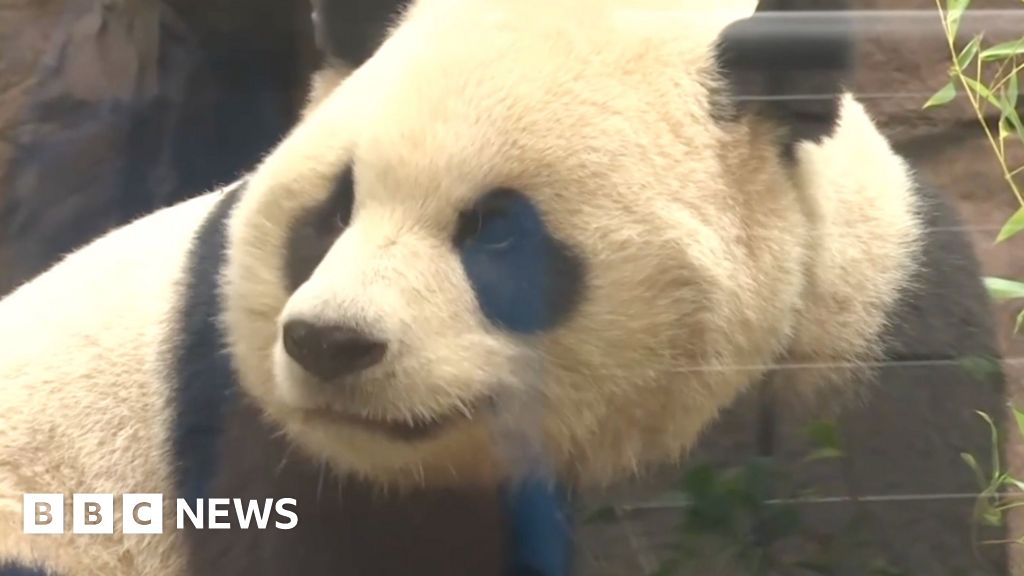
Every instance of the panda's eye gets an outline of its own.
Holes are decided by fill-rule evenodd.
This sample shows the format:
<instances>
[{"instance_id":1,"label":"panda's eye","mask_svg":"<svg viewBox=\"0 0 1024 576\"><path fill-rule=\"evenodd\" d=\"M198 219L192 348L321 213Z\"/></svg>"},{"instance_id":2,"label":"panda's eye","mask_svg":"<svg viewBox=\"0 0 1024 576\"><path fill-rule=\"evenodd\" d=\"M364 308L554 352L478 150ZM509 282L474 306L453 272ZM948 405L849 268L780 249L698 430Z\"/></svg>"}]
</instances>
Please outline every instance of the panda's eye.
<instances>
[{"instance_id":1,"label":"panda's eye","mask_svg":"<svg viewBox=\"0 0 1024 576\"><path fill-rule=\"evenodd\" d=\"M461 246L474 245L490 249L502 249L511 245L519 232L513 206L506 202L497 194L493 194L488 199L461 214L456 235L456 245Z\"/></svg>"},{"instance_id":2,"label":"panda's eye","mask_svg":"<svg viewBox=\"0 0 1024 576\"><path fill-rule=\"evenodd\" d=\"M353 208L355 192L355 187L353 171L350 165L342 174L333 191L331 205L334 216L335 224L339 226L343 229L348 227L351 219Z\"/></svg>"}]
</instances>

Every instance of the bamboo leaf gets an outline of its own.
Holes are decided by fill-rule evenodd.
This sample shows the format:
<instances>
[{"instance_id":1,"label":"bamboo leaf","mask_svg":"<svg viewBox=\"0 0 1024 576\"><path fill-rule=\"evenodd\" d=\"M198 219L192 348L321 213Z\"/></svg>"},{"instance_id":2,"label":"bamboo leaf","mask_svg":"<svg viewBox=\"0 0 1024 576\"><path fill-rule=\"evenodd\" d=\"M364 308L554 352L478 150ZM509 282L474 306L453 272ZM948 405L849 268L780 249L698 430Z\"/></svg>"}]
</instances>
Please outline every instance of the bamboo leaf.
<instances>
[{"instance_id":1,"label":"bamboo leaf","mask_svg":"<svg viewBox=\"0 0 1024 576\"><path fill-rule=\"evenodd\" d=\"M1017 425L1018 429L1023 436L1024 434L1024 412L1022 412L1013 406L1011 405L1010 407L1014 415L1015 421ZM1008 480L1012 480L1016 485L1020 482L1011 478L1008 478Z\"/></svg>"},{"instance_id":2,"label":"bamboo leaf","mask_svg":"<svg viewBox=\"0 0 1024 576\"><path fill-rule=\"evenodd\" d=\"M804 459L805 464L821 460L827 460L840 459L844 457L844 453L840 450L831 448L823 448L814 451Z\"/></svg>"},{"instance_id":3,"label":"bamboo leaf","mask_svg":"<svg viewBox=\"0 0 1024 576\"><path fill-rule=\"evenodd\" d=\"M1009 218L1000 231L997 237L996 243L1000 243L1014 236L1024 230L1024 207L1021 207L1016 213Z\"/></svg>"},{"instance_id":4,"label":"bamboo leaf","mask_svg":"<svg viewBox=\"0 0 1024 576\"><path fill-rule=\"evenodd\" d=\"M970 0L947 0L947 9L946 20L950 35L955 37L958 31L961 19L964 12L970 4Z\"/></svg>"},{"instance_id":5,"label":"bamboo leaf","mask_svg":"<svg viewBox=\"0 0 1024 576\"><path fill-rule=\"evenodd\" d=\"M1016 40L1001 43L986 49L981 54L981 59L984 61L998 60L1024 54L1024 38Z\"/></svg>"},{"instance_id":6,"label":"bamboo leaf","mask_svg":"<svg viewBox=\"0 0 1024 576\"><path fill-rule=\"evenodd\" d=\"M974 92L985 99L996 108L1002 110L1002 102L992 94L988 87L971 78L965 76L961 78Z\"/></svg>"},{"instance_id":7,"label":"bamboo leaf","mask_svg":"<svg viewBox=\"0 0 1024 576\"><path fill-rule=\"evenodd\" d=\"M957 65L960 70L964 70L973 61L979 50L982 37L979 35L974 37L970 43L962 50L957 59Z\"/></svg>"},{"instance_id":8,"label":"bamboo leaf","mask_svg":"<svg viewBox=\"0 0 1024 576\"><path fill-rule=\"evenodd\" d=\"M1019 93L1018 73L1015 69L1011 74L1011 76L1008 81L1008 87L1007 91L1009 96L1008 101L1010 108L1015 110L1018 101Z\"/></svg>"},{"instance_id":9,"label":"bamboo leaf","mask_svg":"<svg viewBox=\"0 0 1024 576\"><path fill-rule=\"evenodd\" d=\"M1006 485L1015 487L1022 492L1024 492L1024 482L1011 477L1007 477L1004 481L1004 485ZM1024 505L1024 501L1016 504L1017 506ZM1019 421L1017 426L1023 426ZM1019 418L1023 416L1018 416Z\"/></svg>"},{"instance_id":10,"label":"bamboo leaf","mask_svg":"<svg viewBox=\"0 0 1024 576\"><path fill-rule=\"evenodd\" d=\"M956 57L956 65L961 71L972 65L970 64L974 61L974 57L978 55L978 51L981 47L981 36L980 34L972 39Z\"/></svg>"},{"instance_id":11,"label":"bamboo leaf","mask_svg":"<svg viewBox=\"0 0 1024 576\"><path fill-rule=\"evenodd\" d=\"M1017 76L1015 72L1009 79L1008 86L1004 87L1000 94L1000 104L1001 115L999 123L1000 139L1004 139L1011 134L1016 134L1019 139L1024 143L1024 127L1016 107L1019 94L1018 89Z\"/></svg>"},{"instance_id":12,"label":"bamboo leaf","mask_svg":"<svg viewBox=\"0 0 1024 576\"><path fill-rule=\"evenodd\" d=\"M975 473L976 479L980 488L984 489L987 484L984 478L984 475L975 458L970 453L961 453L961 457L970 468Z\"/></svg>"},{"instance_id":13,"label":"bamboo leaf","mask_svg":"<svg viewBox=\"0 0 1024 576\"><path fill-rule=\"evenodd\" d=\"M951 81L950 81L933 95L924 105L923 108L925 109L946 104L950 102L955 98L957 93L955 84Z\"/></svg>"},{"instance_id":14,"label":"bamboo leaf","mask_svg":"<svg viewBox=\"0 0 1024 576\"><path fill-rule=\"evenodd\" d=\"M1000 471L1001 467L1000 460L1000 454L998 438L998 431L994 422L990 416L984 412L976 410L974 411L982 418L983 418L990 428L992 449L991 462L993 470L992 474L993 480L989 488L993 492L997 487L999 483Z\"/></svg>"},{"instance_id":15,"label":"bamboo leaf","mask_svg":"<svg viewBox=\"0 0 1024 576\"><path fill-rule=\"evenodd\" d=\"M1021 120L1019 114L1015 108L1008 110L1007 117L1011 124L1014 128L1019 139L1024 143L1024 124Z\"/></svg>"},{"instance_id":16,"label":"bamboo leaf","mask_svg":"<svg viewBox=\"0 0 1024 576\"><path fill-rule=\"evenodd\" d=\"M1016 281L992 277L986 277L984 280L985 285L991 297L996 300L1001 301L1012 300L1024 298L1024 283Z\"/></svg>"}]
</instances>

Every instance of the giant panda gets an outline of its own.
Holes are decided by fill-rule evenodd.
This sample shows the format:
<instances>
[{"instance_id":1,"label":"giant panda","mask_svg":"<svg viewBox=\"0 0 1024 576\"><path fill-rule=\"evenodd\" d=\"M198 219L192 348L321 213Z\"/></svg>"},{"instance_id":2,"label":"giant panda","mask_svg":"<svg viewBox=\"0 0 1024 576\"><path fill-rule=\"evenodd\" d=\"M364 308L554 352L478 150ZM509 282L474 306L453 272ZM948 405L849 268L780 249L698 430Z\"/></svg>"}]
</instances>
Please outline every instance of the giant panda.
<instances>
[{"instance_id":1,"label":"giant panda","mask_svg":"<svg viewBox=\"0 0 1024 576\"><path fill-rule=\"evenodd\" d=\"M376 14L382 39L367 37L350 58L327 18L319 17L321 42L332 54L300 123L251 172L232 184L138 220L77 251L0 303L0 574L112 575L245 574L567 574L572 570L571 495L580 487L609 484L684 457L719 414L781 362L830 368L801 373L791 390L855 398L870 391L870 367L901 347L891 329L912 300L937 286L921 285L928 258L971 259L963 246L942 253L930 234L932 197L842 84L848 54L842 30L801 10L841 9L837 3L737 0L716 6L685 0L420 0ZM174 526L174 498L297 498L300 524L295 530L167 531L149 536L30 536L21 533L23 493L164 493L166 526ZM929 309L960 310L981 300L969 284L966 296L939 291ZM345 3L319 0L318 9L344 11Z\"/></svg>"}]
</instances>

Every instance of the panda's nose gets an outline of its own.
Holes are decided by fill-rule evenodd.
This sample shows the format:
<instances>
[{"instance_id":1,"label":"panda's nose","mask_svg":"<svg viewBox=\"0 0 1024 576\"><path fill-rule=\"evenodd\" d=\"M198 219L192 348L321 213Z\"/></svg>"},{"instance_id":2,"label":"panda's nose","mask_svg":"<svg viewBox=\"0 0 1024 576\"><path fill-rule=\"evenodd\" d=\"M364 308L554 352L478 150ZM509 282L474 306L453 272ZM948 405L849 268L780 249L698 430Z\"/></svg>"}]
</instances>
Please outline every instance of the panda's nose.
<instances>
[{"instance_id":1,"label":"panda's nose","mask_svg":"<svg viewBox=\"0 0 1024 576\"><path fill-rule=\"evenodd\" d=\"M386 343L372 339L357 330L348 327L335 325L322 325L302 320L290 320L285 323L282 336L285 350L292 359L308 372L324 382L365 370L380 362L384 357L387 347Z\"/></svg>"}]
</instances>

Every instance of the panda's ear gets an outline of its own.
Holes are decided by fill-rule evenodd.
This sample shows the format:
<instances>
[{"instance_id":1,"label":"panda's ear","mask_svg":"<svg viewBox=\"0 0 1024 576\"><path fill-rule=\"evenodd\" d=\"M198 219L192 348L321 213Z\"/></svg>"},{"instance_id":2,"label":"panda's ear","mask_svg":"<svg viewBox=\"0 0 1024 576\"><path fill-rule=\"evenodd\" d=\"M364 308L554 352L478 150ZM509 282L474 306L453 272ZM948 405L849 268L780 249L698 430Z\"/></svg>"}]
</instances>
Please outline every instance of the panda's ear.
<instances>
[{"instance_id":1,"label":"panda's ear","mask_svg":"<svg viewBox=\"0 0 1024 576\"><path fill-rule=\"evenodd\" d=\"M312 0L312 14L317 45L327 57L341 62L351 68L356 68L372 56L384 40L391 26L396 22L402 11L411 0Z\"/></svg>"},{"instance_id":2,"label":"panda's ear","mask_svg":"<svg viewBox=\"0 0 1024 576\"><path fill-rule=\"evenodd\" d=\"M787 154L791 154L796 143L807 140L819 140L832 132L838 117L843 84L851 67L851 20L846 1L837 0L761 0L754 15L729 25L721 34L717 47L718 66L728 83L728 101L723 105L733 116L754 114L766 117L783 131L782 145Z\"/></svg>"}]
</instances>

